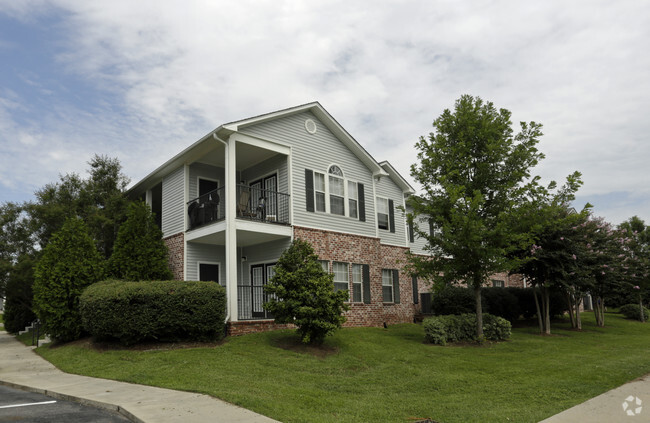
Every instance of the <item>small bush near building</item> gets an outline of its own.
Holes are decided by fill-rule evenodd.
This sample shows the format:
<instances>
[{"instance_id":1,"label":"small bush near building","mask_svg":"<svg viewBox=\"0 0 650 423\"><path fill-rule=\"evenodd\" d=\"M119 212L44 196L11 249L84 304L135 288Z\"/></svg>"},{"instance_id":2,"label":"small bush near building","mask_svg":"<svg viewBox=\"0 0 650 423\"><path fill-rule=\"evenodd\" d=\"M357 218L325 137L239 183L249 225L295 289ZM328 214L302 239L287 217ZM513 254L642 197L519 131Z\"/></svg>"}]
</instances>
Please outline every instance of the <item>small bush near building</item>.
<instances>
[{"instance_id":1,"label":"small bush near building","mask_svg":"<svg viewBox=\"0 0 650 423\"><path fill-rule=\"evenodd\" d=\"M432 311L434 315L442 316L443 315L457 315L474 312L476 308L475 297L473 292L467 288L461 287L448 286L433 293L432 304ZM483 305L485 305L485 300L483 300Z\"/></svg>"},{"instance_id":2,"label":"small bush near building","mask_svg":"<svg viewBox=\"0 0 650 423\"><path fill-rule=\"evenodd\" d=\"M511 322L518 320L522 313L519 304L518 298L507 288L495 287L482 289L482 295L487 306L485 311L490 314L502 317Z\"/></svg>"},{"instance_id":3,"label":"small bush near building","mask_svg":"<svg viewBox=\"0 0 650 423\"><path fill-rule=\"evenodd\" d=\"M82 322L85 329L97 339L115 339L127 345L146 340L174 341L183 340L214 341L223 338L226 303L226 294L224 288L213 282L185 281L147 281L139 282L117 281L104 281L88 287L83 293L80 300L80 307Z\"/></svg>"},{"instance_id":4,"label":"small bush near building","mask_svg":"<svg viewBox=\"0 0 650 423\"><path fill-rule=\"evenodd\" d=\"M424 320L423 324L425 332L425 338L428 342L440 345L444 345L448 342L471 341L476 341L476 316L473 314L463 314L459 315L434 316ZM511 324L506 319L486 313L483 316L483 325L484 335L487 340L500 341L509 339L511 335Z\"/></svg>"},{"instance_id":5,"label":"small bush near building","mask_svg":"<svg viewBox=\"0 0 650 423\"><path fill-rule=\"evenodd\" d=\"M627 304L620 307L619 312L624 315L625 318L629 319L640 320L640 308L639 304ZM648 309L644 307L643 309L644 315L644 321L648 321L649 314Z\"/></svg>"}]
</instances>

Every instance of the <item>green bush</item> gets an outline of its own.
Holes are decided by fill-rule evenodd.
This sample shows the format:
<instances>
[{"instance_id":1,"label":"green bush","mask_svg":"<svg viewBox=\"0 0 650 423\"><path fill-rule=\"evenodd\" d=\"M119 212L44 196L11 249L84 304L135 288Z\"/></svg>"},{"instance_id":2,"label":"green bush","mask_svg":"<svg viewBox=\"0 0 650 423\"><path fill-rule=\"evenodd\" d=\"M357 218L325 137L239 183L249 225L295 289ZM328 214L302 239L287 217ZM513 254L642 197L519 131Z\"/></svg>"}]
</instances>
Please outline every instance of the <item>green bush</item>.
<instances>
[{"instance_id":1,"label":"green bush","mask_svg":"<svg viewBox=\"0 0 650 423\"><path fill-rule=\"evenodd\" d=\"M620 307L619 312L624 315L625 318L629 319L640 320L640 309L639 304L627 304ZM644 321L648 321L649 314L648 309L644 307L643 309L644 315Z\"/></svg>"},{"instance_id":2,"label":"green bush","mask_svg":"<svg viewBox=\"0 0 650 423\"><path fill-rule=\"evenodd\" d=\"M127 345L146 340L174 341L181 340L197 340L202 341L217 340L223 338L226 303L226 294L224 288L213 282L187 281L145 281L141 282L119 281L103 281L87 288L81 296L80 303L81 319L86 330L98 339L116 339Z\"/></svg>"},{"instance_id":3,"label":"green bush","mask_svg":"<svg viewBox=\"0 0 650 423\"><path fill-rule=\"evenodd\" d=\"M495 287L491 287L482 289L482 295L487 308L484 311L492 315L498 316L502 317L511 322L519 319L522 313L519 304L518 298L507 288Z\"/></svg>"},{"instance_id":4,"label":"green bush","mask_svg":"<svg viewBox=\"0 0 650 423\"><path fill-rule=\"evenodd\" d=\"M265 292L271 295L269 302L264 304L264 308L272 313L277 323L292 323L296 325L298 333L303 343L321 344L326 336L331 334L345 322L345 317L341 314L349 308L345 303L350 298L347 290L334 291L333 275L325 272L318 260L310 243L297 238L286 251L280 257L274 269L276 273L265 288Z\"/></svg>"},{"instance_id":5,"label":"green bush","mask_svg":"<svg viewBox=\"0 0 650 423\"><path fill-rule=\"evenodd\" d=\"M35 271L33 307L36 314L42 323L43 332L49 334L53 339L61 341L69 341L79 338L82 333L81 319L79 313L79 297L84 288L96 282L102 278L104 263L82 220L77 218L67 219L59 231L52 236L49 243L46 247Z\"/></svg>"},{"instance_id":6,"label":"green bush","mask_svg":"<svg viewBox=\"0 0 650 423\"><path fill-rule=\"evenodd\" d=\"M471 341L476 341L476 316L472 314L434 316L424 320L423 325L425 332L425 338L427 341L435 344L444 345L448 342ZM504 318L485 313L483 316L483 327L485 339L495 341L500 341L509 339L511 335L511 324Z\"/></svg>"},{"instance_id":7,"label":"green bush","mask_svg":"<svg viewBox=\"0 0 650 423\"><path fill-rule=\"evenodd\" d=\"M442 345L446 345L447 341L447 336L446 327L445 323L440 319L444 316L437 316L424 319L423 324L424 329L425 333L425 337L426 341L435 344Z\"/></svg>"},{"instance_id":8,"label":"green bush","mask_svg":"<svg viewBox=\"0 0 650 423\"><path fill-rule=\"evenodd\" d=\"M32 291L33 277L33 261L26 255L20 257L15 267L9 273L5 293L5 306L3 318L5 330L10 333L17 333L22 330L37 318L32 309L32 299L33 295Z\"/></svg>"},{"instance_id":9,"label":"green bush","mask_svg":"<svg viewBox=\"0 0 650 423\"><path fill-rule=\"evenodd\" d=\"M432 311L434 315L458 315L466 313L471 313L475 312L476 306L474 292L467 288L462 287L446 286L446 287L433 293L432 300Z\"/></svg>"}]
</instances>

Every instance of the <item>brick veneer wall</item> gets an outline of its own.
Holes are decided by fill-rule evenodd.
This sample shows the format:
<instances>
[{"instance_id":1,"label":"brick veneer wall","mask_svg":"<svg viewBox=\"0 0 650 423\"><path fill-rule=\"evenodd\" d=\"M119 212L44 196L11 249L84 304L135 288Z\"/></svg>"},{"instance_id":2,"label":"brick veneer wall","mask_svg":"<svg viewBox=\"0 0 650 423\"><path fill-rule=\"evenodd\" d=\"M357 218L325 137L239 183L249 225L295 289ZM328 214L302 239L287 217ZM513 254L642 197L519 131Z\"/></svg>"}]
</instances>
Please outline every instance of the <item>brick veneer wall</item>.
<instances>
[{"instance_id":1,"label":"brick veneer wall","mask_svg":"<svg viewBox=\"0 0 650 423\"><path fill-rule=\"evenodd\" d=\"M228 336L236 336L253 333L263 332L282 329L296 329L295 325L291 324L277 324L272 320L253 320L247 321L228 322L227 331Z\"/></svg>"},{"instance_id":2,"label":"brick veneer wall","mask_svg":"<svg viewBox=\"0 0 650 423\"><path fill-rule=\"evenodd\" d=\"M173 274L173 278L176 280L184 280L184 233L179 233L162 239L168 248L168 259L169 267Z\"/></svg>"},{"instance_id":3,"label":"brick veneer wall","mask_svg":"<svg viewBox=\"0 0 650 423\"><path fill-rule=\"evenodd\" d=\"M349 302L350 309L345 313L347 320L344 326L380 326L385 323L390 324L412 322L415 314L415 308L413 301L411 278L403 269L406 259L405 255L407 248L380 244L379 238L333 232L323 230L300 227L294 227L294 237L310 242L319 258L324 260L344 262L351 264L369 264L370 278L371 304ZM383 303L382 286L382 269L399 269L400 304ZM351 265L349 270L350 292L352 288Z\"/></svg>"}]
</instances>

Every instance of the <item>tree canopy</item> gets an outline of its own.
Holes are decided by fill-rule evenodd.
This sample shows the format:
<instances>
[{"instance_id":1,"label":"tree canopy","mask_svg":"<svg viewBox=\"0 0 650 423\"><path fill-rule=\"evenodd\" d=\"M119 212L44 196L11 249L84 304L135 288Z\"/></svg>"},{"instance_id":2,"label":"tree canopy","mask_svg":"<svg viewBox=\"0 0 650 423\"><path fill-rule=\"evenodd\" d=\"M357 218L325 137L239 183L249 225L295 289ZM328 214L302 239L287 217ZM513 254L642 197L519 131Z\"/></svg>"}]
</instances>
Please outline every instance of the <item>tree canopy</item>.
<instances>
[{"instance_id":1,"label":"tree canopy","mask_svg":"<svg viewBox=\"0 0 650 423\"><path fill-rule=\"evenodd\" d=\"M530 178L530 171L544 156L537 148L542 126L534 122L522 123L520 132L514 135L510 119L511 113L505 109L497 110L493 104L465 94L456 103L453 111L446 109L433 123L434 131L427 138L423 137L416 143L418 161L411 168L411 174L423 189L422 195L410 197L407 202L407 217L419 236L425 239L430 257L411 255L410 260L413 271L439 285L451 283L465 283L474 288L476 300L477 326L477 338L482 339L481 287L492 274L513 269L516 259L507 253L519 246L527 244L528 235L512 229L519 205L536 186L537 178ZM429 220L432 230L428 232L412 224L420 215Z\"/></svg>"}]
</instances>

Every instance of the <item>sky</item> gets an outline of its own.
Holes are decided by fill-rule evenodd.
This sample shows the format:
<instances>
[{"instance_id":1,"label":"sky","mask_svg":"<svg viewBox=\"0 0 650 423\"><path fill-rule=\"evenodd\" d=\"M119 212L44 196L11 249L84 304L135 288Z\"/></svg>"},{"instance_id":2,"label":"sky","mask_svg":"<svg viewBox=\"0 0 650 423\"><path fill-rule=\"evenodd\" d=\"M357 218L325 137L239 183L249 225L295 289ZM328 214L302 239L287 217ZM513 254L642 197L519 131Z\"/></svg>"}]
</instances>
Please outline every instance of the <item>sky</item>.
<instances>
[{"instance_id":1,"label":"sky","mask_svg":"<svg viewBox=\"0 0 650 423\"><path fill-rule=\"evenodd\" d=\"M591 202L594 213L617 225L635 214L650 224L650 2L634 0L602 1L353 1L266 1L0 0L0 203L29 201L36 190L70 172L85 176L94 153L117 158L134 183L220 124L314 101L318 101L378 161L388 160L417 189L409 171L416 158L415 141L433 131L432 122L463 94L478 96L512 112L513 128L517 133L520 121L542 122L544 135L537 146L547 157L531 172L546 181L561 181L578 169L584 181L574 205L578 209Z\"/></svg>"}]
</instances>

